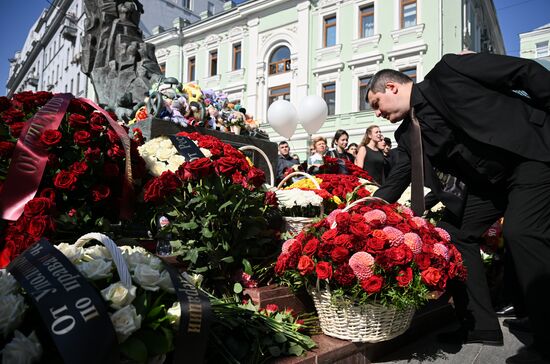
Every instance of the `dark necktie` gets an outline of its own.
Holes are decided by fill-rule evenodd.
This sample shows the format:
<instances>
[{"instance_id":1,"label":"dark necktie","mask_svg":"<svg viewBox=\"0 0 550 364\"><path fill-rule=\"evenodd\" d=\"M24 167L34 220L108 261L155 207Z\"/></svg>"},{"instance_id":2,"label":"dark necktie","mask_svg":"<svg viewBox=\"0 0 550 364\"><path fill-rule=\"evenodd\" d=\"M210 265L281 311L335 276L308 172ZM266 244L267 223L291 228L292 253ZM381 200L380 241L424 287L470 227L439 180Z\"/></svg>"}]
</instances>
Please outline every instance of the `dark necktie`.
<instances>
[{"instance_id":1,"label":"dark necktie","mask_svg":"<svg viewBox=\"0 0 550 364\"><path fill-rule=\"evenodd\" d=\"M411 122L411 207L414 213L418 216L422 216L425 210L424 189L423 151L422 147L421 132L420 126L418 120L415 115L414 108L411 108L411 112L410 116Z\"/></svg>"}]
</instances>

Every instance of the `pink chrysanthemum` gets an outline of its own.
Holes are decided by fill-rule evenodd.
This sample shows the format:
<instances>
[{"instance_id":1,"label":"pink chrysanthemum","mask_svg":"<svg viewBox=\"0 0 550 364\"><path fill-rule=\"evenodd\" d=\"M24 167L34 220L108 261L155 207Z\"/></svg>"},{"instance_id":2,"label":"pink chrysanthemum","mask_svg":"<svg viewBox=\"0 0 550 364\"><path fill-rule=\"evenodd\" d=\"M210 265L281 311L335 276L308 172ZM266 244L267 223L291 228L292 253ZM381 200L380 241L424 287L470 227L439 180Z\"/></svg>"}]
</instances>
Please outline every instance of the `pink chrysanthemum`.
<instances>
[{"instance_id":1,"label":"pink chrysanthemum","mask_svg":"<svg viewBox=\"0 0 550 364\"><path fill-rule=\"evenodd\" d=\"M416 217L412 217L411 220L412 224L417 228L421 228L426 226L427 224L426 220L421 217L414 216Z\"/></svg>"},{"instance_id":2,"label":"pink chrysanthemum","mask_svg":"<svg viewBox=\"0 0 550 364\"><path fill-rule=\"evenodd\" d=\"M383 211L378 209L374 209L365 213L363 216L365 217L367 223L372 224L384 224L386 221L386 215Z\"/></svg>"},{"instance_id":3,"label":"pink chrysanthemum","mask_svg":"<svg viewBox=\"0 0 550 364\"><path fill-rule=\"evenodd\" d=\"M436 243L433 247L433 252L437 255L439 255L445 258L446 261L450 260L449 259L449 250L445 245L440 243Z\"/></svg>"},{"instance_id":4,"label":"pink chrysanthemum","mask_svg":"<svg viewBox=\"0 0 550 364\"><path fill-rule=\"evenodd\" d=\"M412 218L414 216L414 212L409 207L403 206L401 211L402 215L404 215L410 218Z\"/></svg>"},{"instance_id":5,"label":"pink chrysanthemum","mask_svg":"<svg viewBox=\"0 0 550 364\"><path fill-rule=\"evenodd\" d=\"M289 239L283 243L282 248L282 253L288 253L290 246L296 242L298 240L294 239Z\"/></svg>"},{"instance_id":6,"label":"pink chrysanthemum","mask_svg":"<svg viewBox=\"0 0 550 364\"><path fill-rule=\"evenodd\" d=\"M337 210L333 210L326 218L326 219L329 224L329 226L332 226L336 219L336 216L344 211L341 209L335 209Z\"/></svg>"},{"instance_id":7,"label":"pink chrysanthemum","mask_svg":"<svg viewBox=\"0 0 550 364\"><path fill-rule=\"evenodd\" d=\"M355 275L360 281L364 279L370 278L373 274L372 267L374 264L374 259L369 253L365 252L357 252L353 254L349 260L349 265L352 269Z\"/></svg>"},{"instance_id":8,"label":"pink chrysanthemum","mask_svg":"<svg viewBox=\"0 0 550 364\"><path fill-rule=\"evenodd\" d=\"M410 232L404 234L404 243L412 250L414 254L419 254L422 250L422 241L420 237L415 233Z\"/></svg>"},{"instance_id":9,"label":"pink chrysanthemum","mask_svg":"<svg viewBox=\"0 0 550 364\"><path fill-rule=\"evenodd\" d=\"M435 227L435 229L438 233L441 239L445 242L447 242L447 243L451 241L451 238L448 232L445 230L441 228L437 227Z\"/></svg>"},{"instance_id":10,"label":"pink chrysanthemum","mask_svg":"<svg viewBox=\"0 0 550 364\"><path fill-rule=\"evenodd\" d=\"M383 231L386 235L392 247L397 246L403 243L404 239L404 235L399 229L389 226L387 226L382 229Z\"/></svg>"}]
</instances>

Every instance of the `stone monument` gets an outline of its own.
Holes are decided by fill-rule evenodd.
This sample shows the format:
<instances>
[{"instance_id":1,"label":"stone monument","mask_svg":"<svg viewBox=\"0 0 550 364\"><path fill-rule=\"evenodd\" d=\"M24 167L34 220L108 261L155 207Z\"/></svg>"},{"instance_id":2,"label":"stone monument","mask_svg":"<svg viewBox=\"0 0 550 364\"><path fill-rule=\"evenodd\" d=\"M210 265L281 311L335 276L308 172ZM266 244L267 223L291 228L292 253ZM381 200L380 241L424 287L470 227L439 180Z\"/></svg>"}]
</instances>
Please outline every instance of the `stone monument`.
<instances>
[{"instance_id":1,"label":"stone monument","mask_svg":"<svg viewBox=\"0 0 550 364\"><path fill-rule=\"evenodd\" d=\"M90 78L95 89L98 103L103 106L107 106L114 110L121 119L128 120L133 110L133 106L143 101L144 95L154 82L158 82L163 77L156 59L154 45L143 42L143 34L139 28L140 17L143 12L143 5L137 0L84 0L86 14L85 31L83 39L82 71Z\"/></svg>"}]
</instances>

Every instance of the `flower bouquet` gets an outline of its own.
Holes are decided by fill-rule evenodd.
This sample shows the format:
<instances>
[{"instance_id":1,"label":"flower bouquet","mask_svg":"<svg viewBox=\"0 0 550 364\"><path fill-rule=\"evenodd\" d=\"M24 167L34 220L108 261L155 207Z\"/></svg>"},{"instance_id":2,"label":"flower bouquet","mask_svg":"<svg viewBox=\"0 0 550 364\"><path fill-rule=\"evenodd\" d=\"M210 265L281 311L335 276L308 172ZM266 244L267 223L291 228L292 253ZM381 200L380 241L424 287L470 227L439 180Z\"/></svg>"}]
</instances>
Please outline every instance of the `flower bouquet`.
<instances>
[{"instance_id":1,"label":"flower bouquet","mask_svg":"<svg viewBox=\"0 0 550 364\"><path fill-rule=\"evenodd\" d=\"M242 152L214 137L195 133L179 133L177 137L182 137L195 146L204 155L195 159L187 158L179 166L168 162L172 157L165 156L163 161L159 161L158 152L149 150L150 142L142 147L149 167L164 163L158 170L161 174L150 179L144 187L144 203L141 213L146 215L150 221L157 221L159 216L164 216L169 220L169 224L162 228L154 224L153 229L158 237L170 240L174 254L189 272L203 275L208 287L220 294L227 293L227 284L238 269L243 269L248 274L252 274L252 266L265 262L277 254L275 232L279 227L277 210L273 207L265 204L266 194L261 187L265 180L264 172L251 165ZM150 155L158 156L151 163Z\"/></svg>"},{"instance_id":2,"label":"flower bouquet","mask_svg":"<svg viewBox=\"0 0 550 364\"><path fill-rule=\"evenodd\" d=\"M443 291L449 279L465 279L465 271L460 254L451 243L448 233L419 217L414 217L410 209L397 204L387 204L379 199L368 197L358 200L341 210L335 210L327 217L283 244L281 253L276 261L275 272L284 281L295 289L305 285L312 296L325 334L354 341L376 342L390 339L401 334L408 328L415 308L427 301L431 291Z\"/></svg>"},{"instance_id":3,"label":"flower bouquet","mask_svg":"<svg viewBox=\"0 0 550 364\"><path fill-rule=\"evenodd\" d=\"M74 244L61 244L54 247L44 240L28 249L5 270L0 270L0 347L4 363L65 362L95 363L102 362L145 363L179 362L184 361L221 363L255 362L284 355L298 355L316 346L309 337L299 332L308 329L309 322L276 307L260 309L248 302L239 303L231 299L217 299L194 287L192 277L177 272L140 247L116 246L106 235L91 233L82 237ZM83 246L94 240L101 241L104 245Z\"/></svg>"},{"instance_id":4,"label":"flower bouquet","mask_svg":"<svg viewBox=\"0 0 550 364\"><path fill-rule=\"evenodd\" d=\"M112 119L110 115L88 100L75 98L68 94L53 95L46 92L15 94L11 100L4 97L0 97L0 210L1 216L0 225L0 267L4 267L21 252L44 236L58 239L63 238L71 239L91 230L110 231L111 225L131 216L131 202L134 198L133 187L145 173L145 166L137 151L137 141L128 139L127 132Z\"/></svg>"}]
</instances>

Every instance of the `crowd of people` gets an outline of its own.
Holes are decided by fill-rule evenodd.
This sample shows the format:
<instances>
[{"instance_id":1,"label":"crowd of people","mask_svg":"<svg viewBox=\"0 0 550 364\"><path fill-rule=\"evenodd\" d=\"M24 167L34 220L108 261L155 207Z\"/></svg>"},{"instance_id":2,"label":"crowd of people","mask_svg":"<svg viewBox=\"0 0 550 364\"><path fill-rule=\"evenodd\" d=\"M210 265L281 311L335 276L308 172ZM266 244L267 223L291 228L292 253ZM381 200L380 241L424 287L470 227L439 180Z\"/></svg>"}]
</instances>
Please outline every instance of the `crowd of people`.
<instances>
[{"instance_id":1,"label":"crowd of people","mask_svg":"<svg viewBox=\"0 0 550 364\"><path fill-rule=\"evenodd\" d=\"M384 178L389 174L392 166L395 162L395 154L391 151L392 144L391 139L382 135L380 128L376 125L372 125L367 129L363 138L359 145L356 143L349 143L349 135L345 130L341 129L336 131L329 148L327 139L322 136L313 136L311 142L309 154L305 161L301 162L298 154L291 154L289 145L287 141L283 141L279 142L278 147L279 154L278 159L276 177L277 181L281 181L287 174L293 171L304 171L314 175L318 173L323 162L323 157L328 156L334 158L351 161L368 172L376 183L381 184L384 182Z\"/></svg>"}]
</instances>

